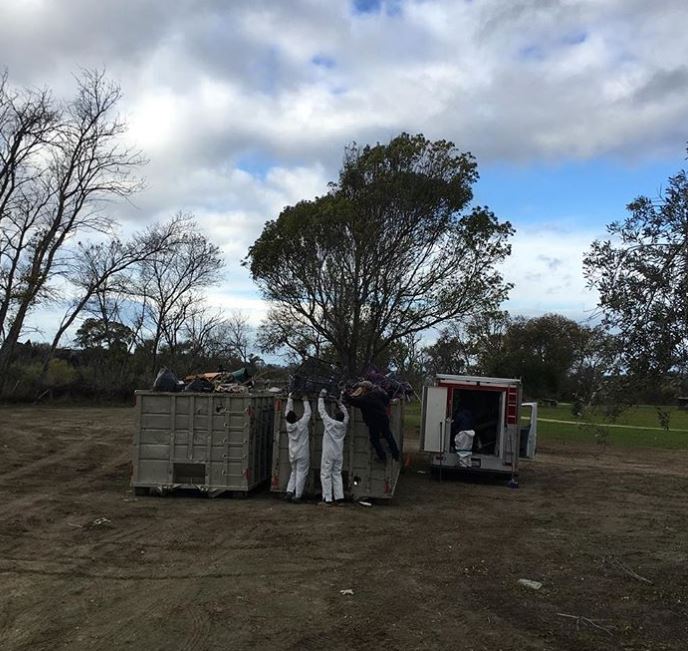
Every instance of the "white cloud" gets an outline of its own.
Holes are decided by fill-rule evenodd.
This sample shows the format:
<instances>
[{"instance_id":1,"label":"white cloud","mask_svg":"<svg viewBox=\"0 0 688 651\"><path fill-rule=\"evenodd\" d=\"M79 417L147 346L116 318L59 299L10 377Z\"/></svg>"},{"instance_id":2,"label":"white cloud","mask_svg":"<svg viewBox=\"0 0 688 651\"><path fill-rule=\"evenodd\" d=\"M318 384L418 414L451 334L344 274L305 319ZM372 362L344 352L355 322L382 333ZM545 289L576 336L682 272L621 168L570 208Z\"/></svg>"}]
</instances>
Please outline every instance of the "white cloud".
<instances>
[{"instance_id":1,"label":"white cloud","mask_svg":"<svg viewBox=\"0 0 688 651\"><path fill-rule=\"evenodd\" d=\"M267 219L275 219L284 206L325 192L327 180L335 179L346 143L383 141L402 130L451 139L476 154L480 163L554 160L608 156L637 159L673 151L688 138L688 41L684 36L688 7L684 0L650 3L643 0L530 0L463 2L452 0L406 0L397 11L355 15L349 0L296 0L287 3L276 0L127 0L96 2L90 0L26 1L0 4L0 57L17 85L51 86L59 96L68 96L74 86L71 75L82 67L105 66L124 89L121 111L130 125L129 137L151 160L144 171L148 188L135 199L135 207L120 205L115 211L127 232L181 209L194 211L206 232L222 246L228 262L226 287L250 291L246 273L236 265ZM573 231L565 237L538 229L519 232L506 270L517 282L509 307L515 311L555 310L582 315L591 304L580 273L580 256L592 237ZM539 253L563 261L552 270ZM240 164L248 154L256 158L254 170Z\"/></svg>"},{"instance_id":2,"label":"white cloud","mask_svg":"<svg viewBox=\"0 0 688 651\"><path fill-rule=\"evenodd\" d=\"M601 237L602 233L591 231L574 231L560 228L544 227L523 227L517 231L512 244L512 254L501 268L506 281L515 284L504 307L513 315L535 316L548 312L560 313L576 321L582 321L591 317L597 304L597 293L587 287L583 274L583 258L594 239Z\"/></svg>"}]
</instances>

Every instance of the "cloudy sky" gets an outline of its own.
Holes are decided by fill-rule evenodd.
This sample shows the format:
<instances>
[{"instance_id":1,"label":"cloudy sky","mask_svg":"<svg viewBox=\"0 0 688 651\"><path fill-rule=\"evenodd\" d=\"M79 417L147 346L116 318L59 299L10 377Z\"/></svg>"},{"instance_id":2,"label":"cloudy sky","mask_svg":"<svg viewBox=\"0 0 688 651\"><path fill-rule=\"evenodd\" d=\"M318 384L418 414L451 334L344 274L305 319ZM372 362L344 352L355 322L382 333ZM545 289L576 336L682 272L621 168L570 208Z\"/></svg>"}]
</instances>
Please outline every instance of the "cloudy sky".
<instances>
[{"instance_id":1,"label":"cloudy sky","mask_svg":"<svg viewBox=\"0 0 688 651\"><path fill-rule=\"evenodd\" d=\"M129 137L151 161L143 171L148 188L130 205L115 209L123 230L168 217L180 209L194 211L207 233L223 248L227 261L226 282L210 296L215 305L241 309L257 324L265 310L247 274L238 264L266 220L276 218L283 206L324 193L328 181L336 178L345 144L383 142L402 131L451 140L477 157L481 175L474 198L516 226L513 253L503 272L515 284L508 310L531 316L554 310L580 320L588 316L596 301L581 279L581 256L593 239L604 234L604 225L625 215L625 205L638 194L657 196L667 177L683 167L688 133L688 2L681 0L231 0L0 0L0 60L15 85L48 86L67 98L74 89L73 74L83 67L104 67L124 90L121 112L129 124Z\"/></svg>"}]
</instances>

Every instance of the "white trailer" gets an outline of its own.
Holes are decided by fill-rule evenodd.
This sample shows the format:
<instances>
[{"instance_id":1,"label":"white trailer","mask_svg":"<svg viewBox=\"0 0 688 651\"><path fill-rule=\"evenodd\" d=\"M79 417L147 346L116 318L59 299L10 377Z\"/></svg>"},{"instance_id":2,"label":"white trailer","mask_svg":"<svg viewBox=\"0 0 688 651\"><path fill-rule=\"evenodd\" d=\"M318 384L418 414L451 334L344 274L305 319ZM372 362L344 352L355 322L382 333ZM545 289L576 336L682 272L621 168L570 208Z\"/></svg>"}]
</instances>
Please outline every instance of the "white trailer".
<instances>
[{"instance_id":1,"label":"white trailer","mask_svg":"<svg viewBox=\"0 0 688 651\"><path fill-rule=\"evenodd\" d=\"M520 435L519 419L522 399L522 387L520 379L513 379L437 374L432 385L423 388L421 423L421 450L430 453L432 468L453 468L481 472L516 474L518 470Z\"/></svg>"}]
</instances>

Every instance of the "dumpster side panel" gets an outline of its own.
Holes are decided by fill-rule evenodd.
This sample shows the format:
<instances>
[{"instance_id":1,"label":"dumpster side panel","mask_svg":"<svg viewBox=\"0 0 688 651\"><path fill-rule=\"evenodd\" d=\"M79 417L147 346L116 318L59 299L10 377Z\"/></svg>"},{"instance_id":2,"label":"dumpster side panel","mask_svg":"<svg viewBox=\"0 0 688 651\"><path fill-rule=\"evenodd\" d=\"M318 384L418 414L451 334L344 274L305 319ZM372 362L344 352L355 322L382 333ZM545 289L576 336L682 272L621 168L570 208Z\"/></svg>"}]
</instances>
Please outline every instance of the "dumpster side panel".
<instances>
[{"instance_id":1,"label":"dumpster side panel","mask_svg":"<svg viewBox=\"0 0 688 651\"><path fill-rule=\"evenodd\" d=\"M137 426L134 436L132 486L137 487L193 487L211 491L228 490L245 492L267 479L270 453L272 397L259 395L205 394L179 394L138 391L137 396Z\"/></svg>"}]
</instances>

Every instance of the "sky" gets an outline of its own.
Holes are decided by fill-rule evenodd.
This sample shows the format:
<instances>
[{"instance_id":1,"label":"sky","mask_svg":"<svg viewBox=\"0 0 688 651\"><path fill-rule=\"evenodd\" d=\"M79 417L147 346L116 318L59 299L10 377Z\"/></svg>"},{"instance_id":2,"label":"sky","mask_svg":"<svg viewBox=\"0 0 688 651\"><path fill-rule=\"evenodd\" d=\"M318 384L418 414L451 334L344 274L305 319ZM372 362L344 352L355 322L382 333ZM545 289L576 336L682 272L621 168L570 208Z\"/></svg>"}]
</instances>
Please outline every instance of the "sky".
<instances>
[{"instance_id":1,"label":"sky","mask_svg":"<svg viewBox=\"0 0 688 651\"><path fill-rule=\"evenodd\" d=\"M346 144L385 142L402 131L450 140L477 158L480 174L474 199L514 225L513 253L502 269L506 280L515 284L505 309L528 317L554 311L579 321L592 317L597 299L582 277L582 257L594 239L604 237L606 224L624 217L626 204L640 194L657 197L668 177L684 167L688 134L688 1L673 0L231 0L0 0L0 63L16 86L48 87L65 99L75 91L74 74L84 68L105 68L124 93L119 110L129 127L126 138L150 159L141 172L147 187L129 203L109 208L124 234L183 210L193 212L202 228L223 250L227 265L223 283L208 294L212 304L225 310L241 309L255 326L267 311L246 270L239 264L267 220L275 219L285 206L325 193L328 181L336 179ZM51 329L48 312L36 316L46 334Z\"/></svg>"}]
</instances>

